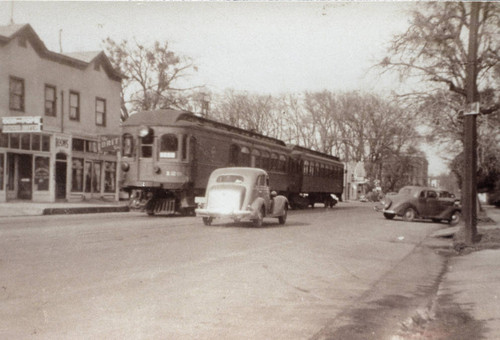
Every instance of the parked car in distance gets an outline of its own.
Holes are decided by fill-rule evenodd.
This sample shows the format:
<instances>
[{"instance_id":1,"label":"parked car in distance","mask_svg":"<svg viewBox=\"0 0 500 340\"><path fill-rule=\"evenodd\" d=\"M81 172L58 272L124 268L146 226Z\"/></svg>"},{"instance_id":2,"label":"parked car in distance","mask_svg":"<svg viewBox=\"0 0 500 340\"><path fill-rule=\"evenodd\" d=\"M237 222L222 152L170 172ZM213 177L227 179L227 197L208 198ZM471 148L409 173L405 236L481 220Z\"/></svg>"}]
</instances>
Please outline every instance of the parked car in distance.
<instances>
[{"instance_id":1,"label":"parked car in distance","mask_svg":"<svg viewBox=\"0 0 500 340\"><path fill-rule=\"evenodd\" d=\"M375 210L382 212L385 218L392 219L396 216L400 216L406 221L412 221L417 218L426 219L431 219L435 222L440 222L443 220L449 221L450 225L457 225L461 218L461 210L460 201L453 194L446 191L430 187L408 186L401 188L398 194L384 197L379 204L375 206Z\"/></svg>"},{"instance_id":2,"label":"parked car in distance","mask_svg":"<svg viewBox=\"0 0 500 340\"><path fill-rule=\"evenodd\" d=\"M263 222L263 217L270 217L277 218L280 224L284 224L286 221L289 203L286 197L281 195L277 195L276 192L270 190L269 176L265 170L256 168L236 167L231 168L222 168L214 170L211 174L209 178L204 199L199 208L195 210L197 216L202 217L204 225L211 225L214 218L230 218L237 222L241 220L248 220L252 221L254 226L261 226Z\"/></svg>"}]
</instances>

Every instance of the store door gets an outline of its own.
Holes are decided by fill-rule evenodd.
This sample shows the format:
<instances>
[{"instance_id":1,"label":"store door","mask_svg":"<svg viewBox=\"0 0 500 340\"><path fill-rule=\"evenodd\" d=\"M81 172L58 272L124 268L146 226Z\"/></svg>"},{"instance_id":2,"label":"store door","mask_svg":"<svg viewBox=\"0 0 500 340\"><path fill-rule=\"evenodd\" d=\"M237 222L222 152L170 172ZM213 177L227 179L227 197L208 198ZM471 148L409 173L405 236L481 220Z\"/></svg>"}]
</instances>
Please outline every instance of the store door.
<instances>
[{"instance_id":1,"label":"store door","mask_svg":"<svg viewBox=\"0 0 500 340\"><path fill-rule=\"evenodd\" d=\"M18 175L19 173L18 180L18 199L22 199L31 200L32 198L32 159L33 161L32 155L20 154L18 156Z\"/></svg>"},{"instance_id":2,"label":"store door","mask_svg":"<svg viewBox=\"0 0 500 340\"><path fill-rule=\"evenodd\" d=\"M67 166L66 155L59 152L56 156L56 167L55 171L56 179L56 199L66 199L66 193L67 171Z\"/></svg>"}]
</instances>

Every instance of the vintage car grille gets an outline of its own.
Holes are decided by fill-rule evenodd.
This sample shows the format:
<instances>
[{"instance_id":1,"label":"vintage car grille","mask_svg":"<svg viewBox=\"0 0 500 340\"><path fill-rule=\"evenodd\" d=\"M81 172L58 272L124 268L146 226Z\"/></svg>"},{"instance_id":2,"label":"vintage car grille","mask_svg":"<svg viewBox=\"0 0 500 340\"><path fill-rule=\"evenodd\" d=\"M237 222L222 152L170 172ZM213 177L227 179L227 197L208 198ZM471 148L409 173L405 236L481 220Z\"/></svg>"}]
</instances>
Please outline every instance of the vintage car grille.
<instances>
[{"instance_id":1,"label":"vintage car grille","mask_svg":"<svg viewBox=\"0 0 500 340\"><path fill-rule=\"evenodd\" d=\"M211 210L214 209L219 211L230 212L241 209L242 201L245 192L245 188L238 188L232 187L230 188L214 188L210 190L208 197L207 205L207 209Z\"/></svg>"}]
</instances>

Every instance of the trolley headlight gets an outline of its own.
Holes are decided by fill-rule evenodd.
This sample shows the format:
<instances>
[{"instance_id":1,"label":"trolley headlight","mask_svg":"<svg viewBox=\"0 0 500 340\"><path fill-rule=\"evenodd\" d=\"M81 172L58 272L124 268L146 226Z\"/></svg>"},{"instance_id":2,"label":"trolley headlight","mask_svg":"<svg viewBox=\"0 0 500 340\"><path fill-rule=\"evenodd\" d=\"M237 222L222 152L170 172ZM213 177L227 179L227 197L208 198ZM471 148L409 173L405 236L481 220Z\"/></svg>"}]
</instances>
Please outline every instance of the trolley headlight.
<instances>
[{"instance_id":1,"label":"trolley headlight","mask_svg":"<svg viewBox=\"0 0 500 340\"><path fill-rule=\"evenodd\" d=\"M128 162L121 162L121 170L124 172L128 172L130 168L130 166Z\"/></svg>"},{"instance_id":2,"label":"trolley headlight","mask_svg":"<svg viewBox=\"0 0 500 340\"><path fill-rule=\"evenodd\" d=\"M143 138L151 134L152 133L152 129L150 127L146 126L141 126L139 129L138 133L141 138Z\"/></svg>"}]
</instances>

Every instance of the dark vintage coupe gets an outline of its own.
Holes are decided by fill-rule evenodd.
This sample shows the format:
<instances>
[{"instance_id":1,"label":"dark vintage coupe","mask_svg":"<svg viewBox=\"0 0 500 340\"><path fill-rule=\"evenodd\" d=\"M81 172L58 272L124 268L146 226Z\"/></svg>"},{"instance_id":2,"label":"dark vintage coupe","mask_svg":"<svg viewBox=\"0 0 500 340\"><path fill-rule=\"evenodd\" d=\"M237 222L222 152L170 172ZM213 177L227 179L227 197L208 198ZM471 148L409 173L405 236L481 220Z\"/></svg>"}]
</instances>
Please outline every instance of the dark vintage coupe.
<instances>
[{"instance_id":1,"label":"dark vintage coupe","mask_svg":"<svg viewBox=\"0 0 500 340\"><path fill-rule=\"evenodd\" d=\"M435 222L447 221L450 225L454 225L458 224L461 218L461 210L460 201L452 194L446 191L430 187L409 186L405 186L395 195L387 196L380 201L375 210L382 212L385 218L392 219L397 216L401 217L406 221L412 221L417 218L424 219L431 219Z\"/></svg>"}]
</instances>

